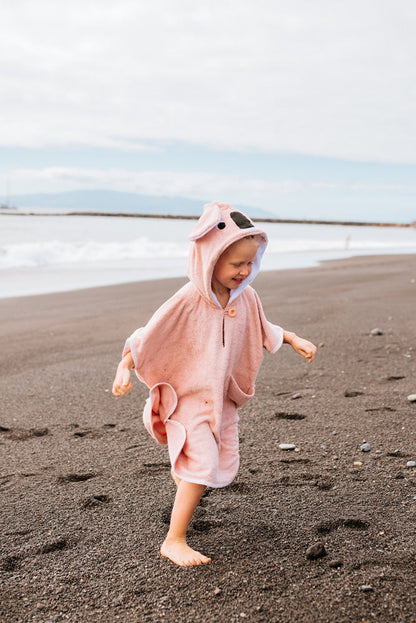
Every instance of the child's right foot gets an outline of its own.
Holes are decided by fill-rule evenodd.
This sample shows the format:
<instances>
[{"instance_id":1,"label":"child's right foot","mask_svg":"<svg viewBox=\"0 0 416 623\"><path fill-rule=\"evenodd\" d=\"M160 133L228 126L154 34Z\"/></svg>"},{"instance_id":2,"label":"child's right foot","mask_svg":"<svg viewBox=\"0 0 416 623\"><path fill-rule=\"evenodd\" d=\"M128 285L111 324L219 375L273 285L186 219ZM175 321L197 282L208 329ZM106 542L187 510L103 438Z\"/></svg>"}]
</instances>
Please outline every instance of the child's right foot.
<instances>
[{"instance_id":1,"label":"child's right foot","mask_svg":"<svg viewBox=\"0 0 416 623\"><path fill-rule=\"evenodd\" d=\"M162 545L160 551L161 555L169 559L176 564L180 566L190 566L204 564L209 562L212 560L199 552L189 547L185 540L170 540L166 539Z\"/></svg>"}]
</instances>

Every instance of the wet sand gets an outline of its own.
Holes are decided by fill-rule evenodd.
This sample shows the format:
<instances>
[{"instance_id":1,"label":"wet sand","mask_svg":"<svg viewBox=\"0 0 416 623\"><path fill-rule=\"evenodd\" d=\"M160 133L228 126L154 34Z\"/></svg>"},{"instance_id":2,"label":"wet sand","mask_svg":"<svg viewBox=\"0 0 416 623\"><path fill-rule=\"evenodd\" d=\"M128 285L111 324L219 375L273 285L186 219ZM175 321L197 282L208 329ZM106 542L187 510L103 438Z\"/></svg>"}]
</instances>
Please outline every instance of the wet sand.
<instances>
[{"instance_id":1,"label":"wet sand","mask_svg":"<svg viewBox=\"0 0 416 623\"><path fill-rule=\"evenodd\" d=\"M325 263L315 268L261 274L254 283L270 320L319 344L316 361L310 366L285 346L274 356L266 355L257 381L255 397L240 412L241 467L235 483L222 490L208 490L196 512L189 535L190 544L213 558L209 565L180 569L157 553L166 532L173 492L166 449L156 445L140 423L146 388L137 382L131 395L118 400L111 395L112 380L125 337L148 319L155 308L185 282L181 279L130 284L42 296L0 300L0 407L1 481L0 620L6 622L227 621L414 621L416 616L416 471L406 463L416 459L416 405L406 398L416 392L416 256L370 257ZM327 554L314 559L308 548L322 543ZM296 451L280 450L279 443L295 443ZM370 444L369 452L359 450L364 441Z\"/></svg>"}]
</instances>

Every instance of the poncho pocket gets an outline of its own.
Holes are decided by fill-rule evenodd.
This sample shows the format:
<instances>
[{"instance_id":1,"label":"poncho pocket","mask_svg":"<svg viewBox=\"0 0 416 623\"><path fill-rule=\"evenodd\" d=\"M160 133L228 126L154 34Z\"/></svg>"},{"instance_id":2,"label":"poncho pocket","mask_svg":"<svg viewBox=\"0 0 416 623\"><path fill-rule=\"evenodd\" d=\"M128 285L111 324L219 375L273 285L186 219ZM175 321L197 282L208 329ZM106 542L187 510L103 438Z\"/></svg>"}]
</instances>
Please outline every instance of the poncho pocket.
<instances>
[{"instance_id":1,"label":"poncho pocket","mask_svg":"<svg viewBox=\"0 0 416 623\"><path fill-rule=\"evenodd\" d=\"M254 393L254 387L250 388L247 393L243 391L237 383L233 376L230 376L228 388L227 393L228 397L236 404L237 408L241 407L244 404L251 398L253 397Z\"/></svg>"},{"instance_id":2,"label":"poncho pocket","mask_svg":"<svg viewBox=\"0 0 416 623\"><path fill-rule=\"evenodd\" d=\"M160 444L167 445L166 423L176 409L178 401L176 393L172 386L167 383L162 382L153 386L150 390L149 397L146 401L143 414L143 421L146 428L153 438L155 438Z\"/></svg>"}]
</instances>

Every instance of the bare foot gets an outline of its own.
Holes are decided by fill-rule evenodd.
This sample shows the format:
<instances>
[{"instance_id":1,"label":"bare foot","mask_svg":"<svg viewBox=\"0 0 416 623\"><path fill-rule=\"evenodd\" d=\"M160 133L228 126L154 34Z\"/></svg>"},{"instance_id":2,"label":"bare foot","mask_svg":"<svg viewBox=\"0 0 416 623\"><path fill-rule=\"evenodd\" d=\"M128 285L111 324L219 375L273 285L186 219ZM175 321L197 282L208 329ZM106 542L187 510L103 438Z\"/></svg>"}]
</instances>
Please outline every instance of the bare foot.
<instances>
[{"instance_id":1,"label":"bare foot","mask_svg":"<svg viewBox=\"0 0 416 623\"><path fill-rule=\"evenodd\" d=\"M204 564L209 562L212 560L199 552L189 547L184 539L170 540L166 539L162 545L160 551L161 555L169 559L176 564L180 566L190 566Z\"/></svg>"}]
</instances>

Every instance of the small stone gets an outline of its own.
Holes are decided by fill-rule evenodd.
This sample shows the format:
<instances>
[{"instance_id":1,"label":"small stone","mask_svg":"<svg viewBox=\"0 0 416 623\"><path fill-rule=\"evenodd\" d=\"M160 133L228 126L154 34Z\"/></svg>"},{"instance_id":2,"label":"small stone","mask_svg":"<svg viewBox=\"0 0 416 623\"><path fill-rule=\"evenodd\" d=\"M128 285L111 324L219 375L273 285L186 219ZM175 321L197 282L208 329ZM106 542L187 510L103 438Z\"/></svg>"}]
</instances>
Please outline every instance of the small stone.
<instances>
[{"instance_id":1,"label":"small stone","mask_svg":"<svg viewBox=\"0 0 416 623\"><path fill-rule=\"evenodd\" d=\"M292 401L293 400L296 400L302 398L302 395L300 393L296 393L291 396Z\"/></svg>"},{"instance_id":2,"label":"small stone","mask_svg":"<svg viewBox=\"0 0 416 623\"><path fill-rule=\"evenodd\" d=\"M216 587L214 590L214 595L218 595L222 593L220 592L222 592L220 588Z\"/></svg>"},{"instance_id":3,"label":"small stone","mask_svg":"<svg viewBox=\"0 0 416 623\"><path fill-rule=\"evenodd\" d=\"M280 443L279 445L279 449L287 451L290 450L294 450L296 449L296 445L291 443Z\"/></svg>"},{"instance_id":4,"label":"small stone","mask_svg":"<svg viewBox=\"0 0 416 623\"><path fill-rule=\"evenodd\" d=\"M338 435L338 433L335 429L333 432L332 430L332 435L334 436Z\"/></svg>"},{"instance_id":5,"label":"small stone","mask_svg":"<svg viewBox=\"0 0 416 623\"><path fill-rule=\"evenodd\" d=\"M306 552L306 558L309 560L314 560L319 559L327 555L324 545L322 542L317 542L309 547Z\"/></svg>"},{"instance_id":6,"label":"small stone","mask_svg":"<svg viewBox=\"0 0 416 623\"><path fill-rule=\"evenodd\" d=\"M412 394L408 396L407 399L410 402L416 402L416 394Z\"/></svg>"},{"instance_id":7,"label":"small stone","mask_svg":"<svg viewBox=\"0 0 416 623\"><path fill-rule=\"evenodd\" d=\"M354 460L353 465L357 467L360 467L364 464L360 461L355 461Z\"/></svg>"},{"instance_id":8,"label":"small stone","mask_svg":"<svg viewBox=\"0 0 416 623\"><path fill-rule=\"evenodd\" d=\"M321 449L325 451L328 450L328 446L325 444L321 444Z\"/></svg>"},{"instance_id":9,"label":"small stone","mask_svg":"<svg viewBox=\"0 0 416 623\"><path fill-rule=\"evenodd\" d=\"M365 442L360 446L360 450L363 452L369 452L371 449L371 447L369 443Z\"/></svg>"},{"instance_id":10,"label":"small stone","mask_svg":"<svg viewBox=\"0 0 416 623\"><path fill-rule=\"evenodd\" d=\"M372 586L370 585L362 585L361 587L361 591L364 592L368 593L369 592L373 592L374 590Z\"/></svg>"},{"instance_id":11,"label":"small stone","mask_svg":"<svg viewBox=\"0 0 416 623\"><path fill-rule=\"evenodd\" d=\"M371 330L370 335L373 336L378 336L383 335L383 331L382 330L378 328L375 328Z\"/></svg>"},{"instance_id":12,"label":"small stone","mask_svg":"<svg viewBox=\"0 0 416 623\"><path fill-rule=\"evenodd\" d=\"M416 466L416 462L412 460L411 460L406 463L407 468L408 467L414 467Z\"/></svg>"},{"instance_id":13,"label":"small stone","mask_svg":"<svg viewBox=\"0 0 416 623\"><path fill-rule=\"evenodd\" d=\"M322 342L318 344L318 348L322 348L326 345Z\"/></svg>"},{"instance_id":14,"label":"small stone","mask_svg":"<svg viewBox=\"0 0 416 623\"><path fill-rule=\"evenodd\" d=\"M328 563L328 567L336 569L342 567L344 563L342 562L344 561L337 559L333 559L335 560L330 560Z\"/></svg>"},{"instance_id":15,"label":"small stone","mask_svg":"<svg viewBox=\"0 0 416 623\"><path fill-rule=\"evenodd\" d=\"M45 608L45 604L41 603L37 603L36 605L36 609L39 610L41 610Z\"/></svg>"}]
</instances>

